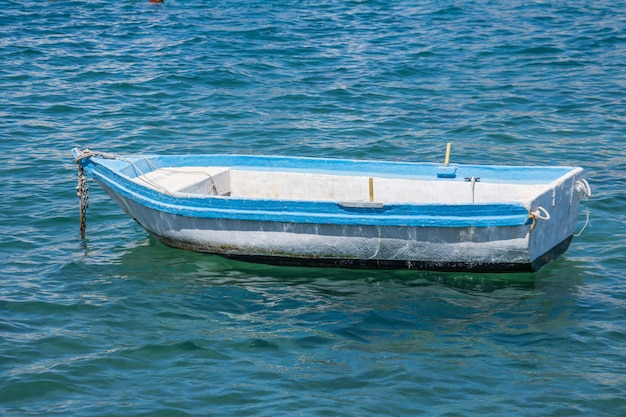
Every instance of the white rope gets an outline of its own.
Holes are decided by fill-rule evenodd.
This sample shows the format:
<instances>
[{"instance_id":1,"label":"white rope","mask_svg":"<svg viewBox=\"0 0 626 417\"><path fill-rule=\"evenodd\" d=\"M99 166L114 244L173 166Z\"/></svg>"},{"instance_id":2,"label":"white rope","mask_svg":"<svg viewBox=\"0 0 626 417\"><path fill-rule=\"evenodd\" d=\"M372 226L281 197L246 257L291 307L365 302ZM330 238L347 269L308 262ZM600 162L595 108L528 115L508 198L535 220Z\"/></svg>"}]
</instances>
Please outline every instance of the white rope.
<instances>
[{"instance_id":1,"label":"white rope","mask_svg":"<svg viewBox=\"0 0 626 417\"><path fill-rule=\"evenodd\" d=\"M581 236L584 231L587 228L588 224L591 228L590 221L590 211L589 207L586 207L585 213L586 215L586 220L584 225L580 231L576 233L573 234L573 236L577 237Z\"/></svg>"},{"instance_id":2,"label":"white rope","mask_svg":"<svg viewBox=\"0 0 626 417\"><path fill-rule=\"evenodd\" d=\"M166 194L171 195L171 192L165 187L152 180L138 167L136 163L126 158L110 153L96 152L86 149L74 159L79 166L79 170L82 169L82 164L79 163L84 159L91 157L98 157L106 159L116 159L126 162L131 165L136 175L137 180L145 183ZM206 172L193 170L195 171L185 171L186 174L199 175L204 175L208 177L211 182L211 187L208 191L213 191L218 194L217 188L214 180L210 174ZM159 171L174 172L179 172L178 170L158 167L148 158L143 159L152 171L161 170Z\"/></svg>"},{"instance_id":3,"label":"white rope","mask_svg":"<svg viewBox=\"0 0 626 417\"><path fill-rule=\"evenodd\" d=\"M550 220L550 215L548 211L544 208L538 205L536 210L529 213L529 217L533 220L532 224L530 228L531 232L536 227L537 221L538 220Z\"/></svg>"},{"instance_id":4,"label":"white rope","mask_svg":"<svg viewBox=\"0 0 626 417\"><path fill-rule=\"evenodd\" d=\"M587 180L583 178L576 182L576 189L579 195L579 198L588 200L591 196L591 188ZM579 232L573 234L573 236L577 237L581 236L585 229L589 226L591 227L590 222L590 210L588 206L586 206L585 211L586 218L585 223L582 228Z\"/></svg>"},{"instance_id":5,"label":"white rope","mask_svg":"<svg viewBox=\"0 0 626 417\"><path fill-rule=\"evenodd\" d=\"M208 191L214 191L216 195L217 194L218 194L217 188L214 180L211 175L207 172L199 170L188 170L190 171L185 170L183 174L200 175L207 176L211 182L211 186ZM178 173L182 172L179 170L169 168L158 168L159 171Z\"/></svg>"},{"instance_id":6,"label":"white rope","mask_svg":"<svg viewBox=\"0 0 626 417\"><path fill-rule=\"evenodd\" d=\"M589 184L586 179L581 179L576 182L576 188L577 192L583 194L586 198L590 198L591 196L591 189Z\"/></svg>"},{"instance_id":7,"label":"white rope","mask_svg":"<svg viewBox=\"0 0 626 417\"><path fill-rule=\"evenodd\" d=\"M128 159L123 157L117 157L116 159L126 162L134 169L136 176L138 180L143 182L156 188L162 192L166 194L170 194L169 190L146 177L146 175L135 163ZM144 157L144 161L150 166L153 171L159 169L156 165L155 165L148 159Z\"/></svg>"},{"instance_id":8,"label":"white rope","mask_svg":"<svg viewBox=\"0 0 626 417\"><path fill-rule=\"evenodd\" d=\"M99 157L105 159L117 159L116 155L111 153L97 152L92 151L88 149L84 149L86 150L81 151L80 155L76 156L75 158L75 162L78 163L82 161L84 159L89 158L94 156Z\"/></svg>"},{"instance_id":9,"label":"white rope","mask_svg":"<svg viewBox=\"0 0 626 417\"><path fill-rule=\"evenodd\" d=\"M537 210L533 212L531 212L531 216L536 219L543 220L550 220L550 215L548 211L544 208L541 206L537 206Z\"/></svg>"}]
</instances>

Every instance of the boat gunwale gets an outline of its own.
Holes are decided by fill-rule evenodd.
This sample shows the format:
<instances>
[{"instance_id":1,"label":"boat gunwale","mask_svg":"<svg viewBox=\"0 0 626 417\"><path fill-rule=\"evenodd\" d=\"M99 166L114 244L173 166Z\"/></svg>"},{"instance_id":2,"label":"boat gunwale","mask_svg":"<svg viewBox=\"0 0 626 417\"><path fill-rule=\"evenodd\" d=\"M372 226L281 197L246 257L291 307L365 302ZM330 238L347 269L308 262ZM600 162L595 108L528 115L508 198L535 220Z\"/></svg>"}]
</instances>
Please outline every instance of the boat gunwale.
<instances>
[{"instance_id":1,"label":"boat gunwale","mask_svg":"<svg viewBox=\"0 0 626 417\"><path fill-rule=\"evenodd\" d=\"M455 177L436 178L432 174L443 164L428 162L390 161L363 159L320 158L316 157L230 154L168 155L146 154L144 155L133 155L119 160L136 165L148 160L153 168L173 168L185 166L193 167L226 166L236 170L283 172L293 172L347 176L354 175L375 175L382 178L410 179L434 181L465 181L466 175L473 170L483 173L499 173L488 178L490 183L546 185L557 182L574 171L582 171L582 167L568 166L500 165L478 164L450 164L449 166L457 170ZM412 169L421 169L422 174L408 171ZM218 162L206 164L213 159ZM111 160L105 158L104 163ZM506 177L501 173L509 173Z\"/></svg>"}]
</instances>

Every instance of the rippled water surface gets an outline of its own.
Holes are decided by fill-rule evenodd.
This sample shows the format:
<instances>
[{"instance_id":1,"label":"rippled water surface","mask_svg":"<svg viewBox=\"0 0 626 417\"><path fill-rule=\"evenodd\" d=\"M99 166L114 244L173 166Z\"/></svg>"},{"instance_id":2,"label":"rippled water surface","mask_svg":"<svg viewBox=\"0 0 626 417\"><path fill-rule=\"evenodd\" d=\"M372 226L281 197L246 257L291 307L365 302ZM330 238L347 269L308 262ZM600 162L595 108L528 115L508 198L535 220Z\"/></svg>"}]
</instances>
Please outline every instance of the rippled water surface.
<instances>
[{"instance_id":1,"label":"rippled water surface","mask_svg":"<svg viewBox=\"0 0 626 417\"><path fill-rule=\"evenodd\" d=\"M626 12L618 1L541 2L328 0L316 1L163 1L7 1L0 12L0 411L1 415L144 416L344 416L504 416L626 416L626 291L623 284L626 205ZM285 268L242 263L163 247L125 215L96 187L92 187L86 241L79 238L75 166L68 151L75 146L119 153L244 153L424 161L442 161L446 142L453 142L452 162L583 166L593 190L590 224L563 257L536 273L499 275Z\"/></svg>"}]
</instances>

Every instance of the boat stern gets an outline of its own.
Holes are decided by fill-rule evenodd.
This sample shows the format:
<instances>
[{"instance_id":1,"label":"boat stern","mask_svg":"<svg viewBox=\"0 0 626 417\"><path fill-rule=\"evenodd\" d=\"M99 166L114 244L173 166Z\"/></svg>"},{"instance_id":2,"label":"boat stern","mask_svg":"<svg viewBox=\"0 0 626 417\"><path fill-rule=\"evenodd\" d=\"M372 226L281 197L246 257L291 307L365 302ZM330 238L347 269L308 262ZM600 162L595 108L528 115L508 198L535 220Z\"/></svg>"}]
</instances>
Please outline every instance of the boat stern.
<instances>
[{"instance_id":1,"label":"boat stern","mask_svg":"<svg viewBox=\"0 0 626 417\"><path fill-rule=\"evenodd\" d=\"M529 252L531 264L535 270L558 257L568 249L576 230L578 222L580 205L581 201L589 198L591 194L590 186L584 178L583 168L573 168L570 172L550 184L547 190L532 201L530 205L529 216L532 221L529 230Z\"/></svg>"}]
</instances>

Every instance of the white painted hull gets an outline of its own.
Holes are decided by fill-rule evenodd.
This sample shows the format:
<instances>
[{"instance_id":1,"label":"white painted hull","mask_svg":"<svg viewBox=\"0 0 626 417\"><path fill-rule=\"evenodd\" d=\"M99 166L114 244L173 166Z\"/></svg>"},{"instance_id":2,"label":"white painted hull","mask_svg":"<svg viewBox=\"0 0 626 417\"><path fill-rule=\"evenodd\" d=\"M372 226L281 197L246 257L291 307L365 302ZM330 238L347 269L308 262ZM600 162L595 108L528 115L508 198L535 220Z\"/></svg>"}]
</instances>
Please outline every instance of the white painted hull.
<instances>
[{"instance_id":1,"label":"white painted hull","mask_svg":"<svg viewBox=\"0 0 626 417\"><path fill-rule=\"evenodd\" d=\"M544 263L541 259L542 255L552 259L567 249L569 237L547 244L549 249L531 258L530 249L530 226L453 228L427 227L402 227L304 224L187 217L156 211L137 204L114 193L103 185L113 200L143 227L166 245L177 248L247 260L257 260L270 263L297 265L316 265L348 267L397 268L438 270L498 271L539 269ZM560 244L558 252L550 254L550 250Z\"/></svg>"}]
</instances>

